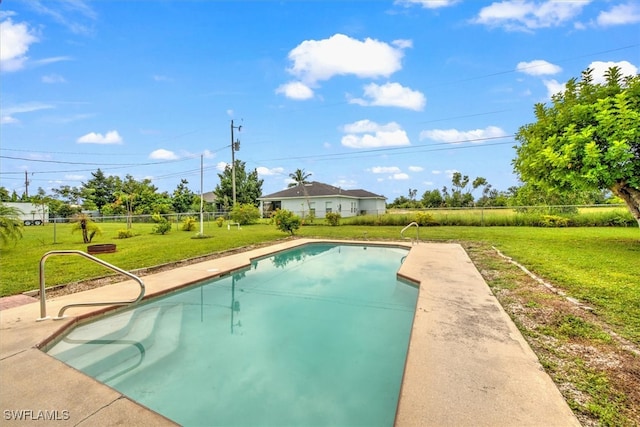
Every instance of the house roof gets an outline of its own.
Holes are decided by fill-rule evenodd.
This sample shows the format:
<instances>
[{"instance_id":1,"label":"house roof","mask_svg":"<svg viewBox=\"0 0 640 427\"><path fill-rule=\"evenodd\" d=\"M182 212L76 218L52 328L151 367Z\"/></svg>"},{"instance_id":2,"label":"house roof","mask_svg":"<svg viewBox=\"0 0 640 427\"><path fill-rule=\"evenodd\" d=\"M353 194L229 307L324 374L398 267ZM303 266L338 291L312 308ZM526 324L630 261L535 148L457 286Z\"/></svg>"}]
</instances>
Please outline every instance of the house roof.
<instances>
[{"instance_id":1,"label":"house roof","mask_svg":"<svg viewBox=\"0 0 640 427\"><path fill-rule=\"evenodd\" d=\"M202 197L205 202L211 203L215 202L217 198L214 192L206 192L202 194Z\"/></svg>"},{"instance_id":2,"label":"house roof","mask_svg":"<svg viewBox=\"0 0 640 427\"><path fill-rule=\"evenodd\" d=\"M274 199L308 197L316 197L339 196L358 198L379 198L386 199L385 197L362 189L347 190L337 187L315 181L313 181L303 186L299 185L274 193L260 197L259 200Z\"/></svg>"}]
</instances>

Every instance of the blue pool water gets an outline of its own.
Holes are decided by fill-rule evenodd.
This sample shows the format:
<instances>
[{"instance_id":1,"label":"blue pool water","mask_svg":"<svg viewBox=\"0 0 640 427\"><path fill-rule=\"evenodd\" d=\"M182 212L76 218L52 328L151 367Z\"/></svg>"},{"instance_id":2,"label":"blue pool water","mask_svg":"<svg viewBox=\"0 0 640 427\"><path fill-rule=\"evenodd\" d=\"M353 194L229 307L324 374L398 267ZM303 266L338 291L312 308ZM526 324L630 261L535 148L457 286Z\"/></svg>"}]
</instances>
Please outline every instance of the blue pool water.
<instances>
[{"instance_id":1,"label":"blue pool water","mask_svg":"<svg viewBox=\"0 0 640 427\"><path fill-rule=\"evenodd\" d=\"M408 251L389 247L312 244L255 261L249 269L182 290L75 328L49 350L49 354L105 383L138 402L183 425L271 426L391 426L394 420L418 292L415 286L398 280L395 275Z\"/></svg>"}]
</instances>

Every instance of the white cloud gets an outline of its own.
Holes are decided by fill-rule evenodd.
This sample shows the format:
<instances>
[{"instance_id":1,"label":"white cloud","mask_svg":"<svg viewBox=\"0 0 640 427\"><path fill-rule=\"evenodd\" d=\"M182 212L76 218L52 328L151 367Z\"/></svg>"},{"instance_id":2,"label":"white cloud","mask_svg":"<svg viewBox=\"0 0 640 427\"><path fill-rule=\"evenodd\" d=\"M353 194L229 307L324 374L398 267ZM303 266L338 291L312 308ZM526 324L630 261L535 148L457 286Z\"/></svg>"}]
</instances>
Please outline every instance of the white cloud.
<instances>
[{"instance_id":1,"label":"white cloud","mask_svg":"<svg viewBox=\"0 0 640 427\"><path fill-rule=\"evenodd\" d=\"M613 62L593 61L588 68L593 68L593 75L594 83L604 84L606 81L605 74L608 69L615 66L619 67L622 75L625 76L632 76L638 74L638 68L634 65L626 61Z\"/></svg>"},{"instance_id":2,"label":"white cloud","mask_svg":"<svg viewBox=\"0 0 640 427\"><path fill-rule=\"evenodd\" d=\"M343 129L345 133L355 133L374 132L380 128L380 125L367 119L365 119L350 124L344 125Z\"/></svg>"},{"instance_id":3,"label":"white cloud","mask_svg":"<svg viewBox=\"0 0 640 427\"><path fill-rule=\"evenodd\" d=\"M390 176L390 179L395 180L405 180L409 179L409 175L405 173L397 173Z\"/></svg>"},{"instance_id":4,"label":"white cloud","mask_svg":"<svg viewBox=\"0 0 640 427\"><path fill-rule=\"evenodd\" d=\"M351 189L356 188L357 184L357 182L353 180L341 179L331 184L333 186L345 189Z\"/></svg>"},{"instance_id":5,"label":"white cloud","mask_svg":"<svg viewBox=\"0 0 640 427\"><path fill-rule=\"evenodd\" d=\"M451 6L459 2L461 0L396 0L394 4L405 5L403 6L419 5L423 7L423 8L434 9Z\"/></svg>"},{"instance_id":6,"label":"white cloud","mask_svg":"<svg viewBox=\"0 0 640 427\"><path fill-rule=\"evenodd\" d=\"M19 123L19 120L14 117L7 115L1 115L0 118L0 124L6 125L7 124L14 124Z\"/></svg>"},{"instance_id":7,"label":"white cloud","mask_svg":"<svg viewBox=\"0 0 640 427\"><path fill-rule=\"evenodd\" d=\"M450 170L445 170L444 173L450 178L452 178L454 174L454 173L459 172L458 170L454 169L448 169Z\"/></svg>"},{"instance_id":8,"label":"white cloud","mask_svg":"<svg viewBox=\"0 0 640 427\"><path fill-rule=\"evenodd\" d=\"M640 6L636 3L628 2L630 3L615 5L608 11L602 11L598 16L596 21L598 25L603 26L626 25L640 22Z\"/></svg>"},{"instance_id":9,"label":"white cloud","mask_svg":"<svg viewBox=\"0 0 640 427\"><path fill-rule=\"evenodd\" d=\"M62 76L55 74L49 74L51 75L46 75L41 78L41 82L48 84L65 83L66 81L63 76Z\"/></svg>"},{"instance_id":10,"label":"white cloud","mask_svg":"<svg viewBox=\"0 0 640 427\"><path fill-rule=\"evenodd\" d=\"M373 167L370 169L372 173L377 174L399 173L401 172L400 168L399 168L395 166L375 166L377 167Z\"/></svg>"},{"instance_id":11,"label":"white cloud","mask_svg":"<svg viewBox=\"0 0 640 427\"><path fill-rule=\"evenodd\" d=\"M27 55L30 45L38 41L38 38L33 30L30 29L26 23L14 23L11 18L7 18L0 23L0 71L13 72L22 69L28 59Z\"/></svg>"},{"instance_id":12,"label":"white cloud","mask_svg":"<svg viewBox=\"0 0 640 427\"><path fill-rule=\"evenodd\" d=\"M83 0L69 0L61 2L55 2L54 7L47 7L52 2L37 1L33 0L29 2L31 7L40 14L49 16L55 21L69 29L72 32L78 34L89 34L92 32L91 25L97 18L97 14L89 5L87 1ZM88 24L82 22L90 20Z\"/></svg>"},{"instance_id":13,"label":"white cloud","mask_svg":"<svg viewBox=\"0 0 640 427\"><path fill-rule=\"evenodd\" d=\"M163 149L157 149L150 153L149 157L150 159L161 160L175 160L179 158L174 152L169 150Z\"/></svg>"},{"instance_id":14,"label":"white cloud","mask_svg":"<svg viewBox=\"0 0 640 427\"><path fill-rule=\"evenodd\" d=\"M526 74L535 76L544 75L556 74L562 71L562 68L556 65L550 63L544 60L535 60L528 62L519 62L516 67L517 71L522 72Z\"/></svg>"},{"instance_id":15,"label":"white cloud","mask_svg":"<svg viewBox=\"0 0 640 427\"><path fill-rule=\"evenodd\" d=\"M475 141L480 142L486 139L502 137L508 135L505 131L498 127L494 126L489 126L484 129L478 129L467 131L462 131L455 129L438 129L422 131L420 134L420 139L430 139L436 141L451 143L457 143L470 141L473 142Z\"/></svg>"},{"instance_id":16,"label":"white cloud","mask_svg":"<svg viewBox=\"0 0 640 427\"><path fill-rule=\"evenodd\" d=\"M123 140L117 131L113 130L108 132L104 135L98 133L92 132L82 136L77 139L77 143L100 144L122 144Z\"/></svg>"},{"instance_id":17,"label":"white cloud","mask_svg":"<svg viewBox=\"0 0 640 427\"><path fill-rule=\"evenodd\" d=\"M227 166L228 164L228 163L221 161L216 164L216 169L221 172L223 172Z\"/></svg>"},{"instance_id":18,"label":"white cloud","mask_svg":"<svg viewBox=\"0 0 640 427\"><path fill-rule=\"evenodd\" d=\"M387 77L401 69L401 60L404 54L403 47L407 46L408 42L404 40L394 42L396 47L384 42L369 38L362 41L354 39L342 34L336 34L327 39L319 40L306 40L289 52L288 58L294 64L287 70L307 85L320 81L327 80L339 75L353 75L368 78Z\"/></svg>"},{"instance_id":19,"label":"white cloud","mask_svg":"<svg viewBox=\"0 0 640 427\"><path fill-rule=\"evenodd\" d=\"M413 41L409 39L398 39L393 41L390 43L400 49L405 49L414 47L413 46Z\"/></svg>"},{"instance_id":20,"label":"white cloud","mask_svg":"<svg viewBox=\"0 0 640 427\"><path fill-rule=\"evenodd\" d=\"M53 105L37 102L30 102L2 108L0 116L0 123L5 124L13 124L21 122L13 115L19 114L28 113L40 110L47 109L51 109L55 107Z\"/></svg>"},{"instance_id":21,"label":"white cloud","mask_svg":"<svg viewBox=\"0 0 640 427\"><path fill-rule=\"evenodd\" d=\"M553 95L557 93L562 92L565 90L565 85L564 83L560 83L554 79L550 79L552 80L543 80L544 85L547 89L547 97L550 99Z\"/></svg>"},{"instance_id":22,"label":"white cloud","mask_svg":"<svg viewBox=\"0 0 640 427\"><path fill-rule=\"evenodd\" d=\"M74 60L72 59L74 58L67 56L55 56L57 57L42 58L44 59L35 60L31 63L35 66L43 66L59 62L68 61Z\"/></svg>"},{"instance_id":23,"label":"white cloud","mask_svg":"<svg viewBox=\"0 0 640 427\"><path fill-rule=\"evenodd\" d=\"M362 120L344 126L344 130L347 135L343 136L341 142L343 146L354 148L366 148L383 147L411 145L406 133L396 122L391 122L385 125L380 125L374 122L367 120Z\"/></svg>"},{"instance_id":24,"label":"white cloud","mask_svg":"<svg viewBox=\"0 0 640 427\"><path fill-rule=\"evenodd\" d=\"M258 167L257 170L259 176L267 176L282 175L284 172L284 168L280 167L272 168L262 167Z\"/></svg>"},{"instance_id":25,"label":"white cloud","mask_svg":"<svg viewBox=\"0 0 640 427\"><path fill-rule=\"evenodd\" d=\"M65 175L65 180L70 181L83 181L86 177L83 175Z\"/></svg>"},{"instance_id":26,"label":"white cloud","mask_svg":"<svg viewBox=\"0 0 640 427\"><path fill-rule=\"evenodd\" d=\"M422 93L403 86L397 83L388 83L381 85L372 83L364 86L364 99L358 98L351 99L349 103L365 106L389 106L405 108L417 111L423 110L426 103L426 98Z\"/></svg>"},{"instance_id":27,"label":"white cloud","mask_svg":"<svg viewBox=\"0 0 640 427\"><path fill-rule=\"evenodd\" d=\"M582 10L591 0L555 1L548 1L544 2L536 1L506 0L499 2L495 2L481 9L478 15L472 22L493 27L502 27L507 30L526 31L542 28L546 28L559 26L569 21L579 14Z\"/></svg>"},{"instance_id":28,"label":"white cloud","mask_svg":"<svg viewBox=\"0 0 640 427\"><path fill-rule=\"evenodd\" d=\"M312 98L314 94L312 89L308 86L301 82L290 82L280 86L275 90L276 94L284 94L288 98L299 100L304 100Z\"/></svg>"},{"instance_id":29,"label":"white cloud","mask_svg":"<svg viewBox=\"0 0 640 427\"><path fill-rule=\"evenodd\" d=\"M409 166L409 170L412 172L420 172L424 170L424 168L420 166Z\"/></svg>"}]
</instances>

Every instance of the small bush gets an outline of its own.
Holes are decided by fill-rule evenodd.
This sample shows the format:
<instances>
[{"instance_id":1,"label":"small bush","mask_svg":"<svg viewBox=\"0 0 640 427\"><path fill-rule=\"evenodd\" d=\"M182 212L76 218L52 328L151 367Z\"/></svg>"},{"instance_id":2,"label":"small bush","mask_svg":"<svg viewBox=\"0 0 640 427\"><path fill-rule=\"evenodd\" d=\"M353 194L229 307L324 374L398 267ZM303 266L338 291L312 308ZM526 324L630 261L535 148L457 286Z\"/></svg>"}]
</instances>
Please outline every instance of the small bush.
<instances>
[{"instance_id":1,"label":"small bush","mask_svg":"<svg viewBox=\"0 0 640 427\"><path fill-rule=\"evenodd\" d=\"M218 227L221 228L223 226L224 222L224 217L220 216L221 217L217 217L215 221Z\"/></svg>"},{"instance_id":2,"label":"small bush","mask_svg":"<svg viewBox=\"0 0 640 427\"><path fill-rule=\"evenodd\" d=\"M424 212L417 212L415 216L415 222L422 226L432 225L436 222L435 221L432 215L428 213Z\"/></svg>"},{"instance_id":3,"label":"small bush","mask_svg":"<svg viewBox=\"0 0 640 427\"><path fill-rule=\"evenodd\" d=\"M569 219L567 218L555 215L541 215L541 221L540 225L546 227L567 227L569 224Z\"/></svg>"},{"instance_id":4,"label":"small bush","mask_svg":"<svg viewBox=\"0 0 640 427\"><path fill-rule=\"evenodd\" d=\"M163 235L167 233L171 230L171 223L164 217L159 214L155 214L151 216L153 220L156 224L152 229L152 233L159 234Z\"/></svg>"},{"instance_id":5,"label":"small bush","mask_svg":"<svg viewBox=\"0 0 640 427\"><path fill-rule=\"evenodd\" d=\"M185 218L182 221L182 225L181 227L182 231L194 231L196 228L196 218L190 216Z\"/></svg>"},{"instance_id":6,"label":"small bush","mask_svg":"<svg viewBox=\"0 0 640 427\"><path fill-rule=\"evenodd\" d=\"M313 224L315 219L315 212L313 211L309 211L302 222L303 225L306 225Z\"/></svg>"},{"instance_id":7,"label":"small bush","mask_svg":"<svg viewBox=\"0 0 640 427\"><path fill-rule=\"evenodd\" d=\"M240 225L244 225L256 223L260 217L260 213L259 209L255 206L251 204L237 204L232 210L230 214L230 219L235 222L239 223Z\"/></svg>"},{"instance_id":8,"label":"small bush","mask_svg":"<svg viewBox=\"0 0 640 427\"><path fill-rule=\"evenodd\" d=\"M294 235L295 230L299 229L301 224L301 218L296 215L292 212L287 210L277 210L272 217L272 219L275 223L278 230L290 233L290 235Z\"/></svg>"},{"instance_id":9,"label":"small bush","mask_svg":"<svg viewBox=\"0 0 640 427\"><path fill-rule=\"evenodd\" d=\"M120 239L124 239L133 237L133 233L131 229L121 229L117 231L117 238Z\"/></svg>"},{"instance_id":10,"label":"small bush","mask_svg":"<svg viewBox=\"0 0 640 427\"><path fill-rule=\"evenodd\" d=\"M338 226L340 222L341 217L340 213L334 212L327 212L325 216L325 220L329 225L334 226Z\"/></svg>"}]
</instances>

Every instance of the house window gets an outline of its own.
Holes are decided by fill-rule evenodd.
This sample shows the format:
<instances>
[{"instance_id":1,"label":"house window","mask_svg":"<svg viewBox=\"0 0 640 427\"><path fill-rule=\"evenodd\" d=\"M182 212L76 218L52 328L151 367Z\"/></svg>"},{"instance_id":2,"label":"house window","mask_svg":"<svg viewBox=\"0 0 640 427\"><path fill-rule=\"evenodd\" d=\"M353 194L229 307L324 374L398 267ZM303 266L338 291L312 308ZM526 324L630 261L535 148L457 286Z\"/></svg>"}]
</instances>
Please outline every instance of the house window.
<instances>
[{"instance_id":1,"label":"house window","mask_svg":"<svg viewBox=\"0 0 640 427\"><path fill-rule=\"evenodd\" d=\"M358 212L357 211L357 203L355 202L351 202L350 211L352 213Z\"/></svg>"},{"instance_id":2,"label":"house window","mask_svg":"<svg viewBox=\"0 0 640 427\"><path fill-rule=\"evenodd\" d=\"M332 201L331 203L330 201L325 203L325 209L326 213L331 213L332 211Z\"/></svg>"},{"instance_id":3,"label":"house window","mask_svg":"<svg viewBox=\"0 0 640 427\"><path fill-rule=\"evenodd\" d=\"M315 202L309 202L310 214L313 216L315 216L316 211Z\"/></svg>"}]
</instances>

